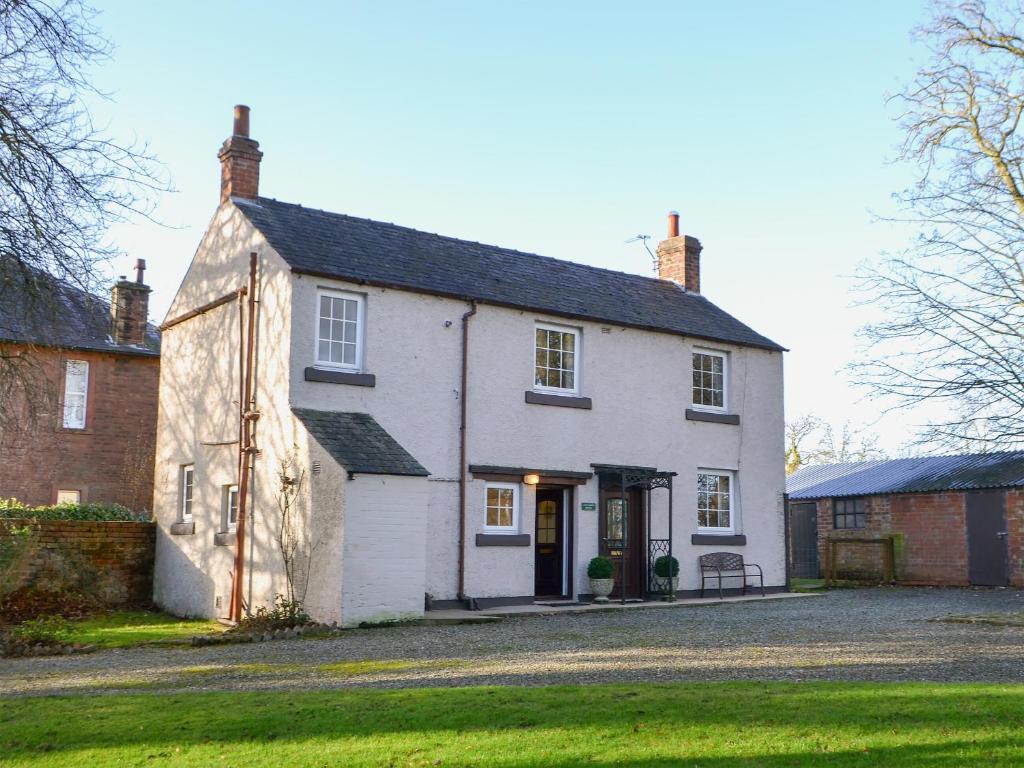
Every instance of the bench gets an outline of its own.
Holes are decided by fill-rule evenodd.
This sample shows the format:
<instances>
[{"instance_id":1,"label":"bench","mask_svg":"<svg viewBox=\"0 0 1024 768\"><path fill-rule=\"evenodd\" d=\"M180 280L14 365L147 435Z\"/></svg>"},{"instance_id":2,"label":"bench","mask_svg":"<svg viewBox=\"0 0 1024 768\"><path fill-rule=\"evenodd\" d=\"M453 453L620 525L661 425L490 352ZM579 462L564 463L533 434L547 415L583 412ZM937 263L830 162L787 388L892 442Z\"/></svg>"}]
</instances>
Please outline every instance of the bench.
<instances>
[{"instance_id":1,"label":"bench","mask_svg":"<svg viewBox=\"0 0 1024 768\"><path fill-rule=\"evenodd\" d=\"M748 587L748 578L757 577L759 581L761 596L765 595L763 580L763 571L759 565L745 562L741 554L726 552L716 552L699 556L699 566L701 574L701 586L700 597L704 597L706 580L717 579L720 600L724 597L723 592L723 578L741 578L743 583L742 594L746 594ZM748 569L756 569L756 573L748 573Z\"/></svg>"}]
</instances>

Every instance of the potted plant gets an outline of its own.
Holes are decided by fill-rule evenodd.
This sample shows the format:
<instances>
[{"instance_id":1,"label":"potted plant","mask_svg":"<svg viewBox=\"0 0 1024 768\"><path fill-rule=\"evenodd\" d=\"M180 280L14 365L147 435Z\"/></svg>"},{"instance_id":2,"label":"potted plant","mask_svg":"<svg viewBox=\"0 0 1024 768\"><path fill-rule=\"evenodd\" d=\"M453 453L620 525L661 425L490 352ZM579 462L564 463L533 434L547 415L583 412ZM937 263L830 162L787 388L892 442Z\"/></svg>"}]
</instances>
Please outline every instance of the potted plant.
<instances>
[{"instance_id":1,"label":"potted plant","mask_svg":"<svg viewBox=\"0 0 1024 768\"><path fill-rule=\"evenodd\" d=\"M610 558L603 556L593 558L588 564L587 571L594 597L594 602L601 603L608 602L608 597L614 586L614 580L613 576L614 566Z\"/></svg>"},{"instance_id":2,"label":"potted plant","mask_svg":"<svg viewBox=\"0 0 1024 768\"><path fill-rule=\"evenodd\" d=\"M678 589L679 577L679 562L675 557L668 555L663 555L655 559L654 566L654 572L656 579L656 586L658 590L670 595L674 596Z\"/></svg>"}]
</instances>

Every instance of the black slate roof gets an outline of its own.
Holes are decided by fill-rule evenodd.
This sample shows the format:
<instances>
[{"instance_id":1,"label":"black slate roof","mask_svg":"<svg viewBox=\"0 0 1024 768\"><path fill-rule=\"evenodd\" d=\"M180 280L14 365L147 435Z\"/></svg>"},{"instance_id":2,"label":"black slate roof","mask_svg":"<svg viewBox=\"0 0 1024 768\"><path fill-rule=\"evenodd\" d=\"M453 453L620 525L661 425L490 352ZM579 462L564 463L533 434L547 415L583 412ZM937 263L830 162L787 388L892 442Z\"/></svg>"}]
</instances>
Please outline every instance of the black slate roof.
<instances>
[{"instance_id":1,"label":"black slate roof","mask_svg":"<svg viewBox=\"0 0 1024 768\"><path fill-rule=\"evenodd\" d=\"M59 280L39 270L32 270L26 275L0 271L0 341L23 343L46 347L87 350L146 356L160 356L160 331L149 323L146 343L140 346L115 343L110 336L111 323L109 302L64 281Z\"/></svg>"},{"instance_id":2,"label":"black slate roof","mask_svg":"<svg viewBox=\"0 0 1024 768\"><path fill-rule=\"evenodd\" d=\"M426 476L430 473L367 413L323 411L293 407L292 411L314 437L337 462L351 473L415 476Z\"/></svg>"},{"instance_id":3,"label":"black slate roof","mask_svg":"<svg viewBox=\"0 0 1024 768\"><path fill-rule=\"evenodd\" d=\"M791 499L805 499L899 493L969 490L991 488L1024 486L1024 451L973 454L870 461L805 467L797 471L787 479L786 488Z\"/></svg>"},{"instance_id":4,"label":"black slate roof","mask_svg":"<svg viewBox=\"0 0 1024 768\"><path fill-rule=\"evenodd\" d=\"M467 299L565 316L681 334L698 338L778 350L784 348L761 335L704 298L670 282L414 230L391 224L318 210L260 197L256 202L237 198L233 201L295 272Z\"/></svg>"}]
</instances>

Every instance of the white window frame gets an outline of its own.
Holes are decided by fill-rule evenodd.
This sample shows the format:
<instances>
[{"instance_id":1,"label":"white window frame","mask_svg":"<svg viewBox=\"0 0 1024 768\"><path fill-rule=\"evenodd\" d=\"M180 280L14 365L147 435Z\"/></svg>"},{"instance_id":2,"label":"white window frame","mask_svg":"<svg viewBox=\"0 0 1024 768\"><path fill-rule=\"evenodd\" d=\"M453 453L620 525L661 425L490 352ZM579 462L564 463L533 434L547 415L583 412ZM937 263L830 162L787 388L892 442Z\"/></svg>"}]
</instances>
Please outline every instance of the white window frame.
<instances>
[{"instance_id":1,"label":"white window frame","mask_svg":"<svg viewBox=\"0 0 1024 768\"><path fill-rule=\"evenodd\" d=\"M520 515L520 484L488 481L485 485L483 511L483 529L488 532L502 534L515 534L519 533ZM513 494L512 507L512 522L510 526L492 526L487 524L487 516L488 506L487 501L488 493L491 489L504 490L511 490Z\"/></svg>"},{"instance_id":2,"label":"white window frame","mask_svg":"<svg viewBox=\"0 0 1024 768\"><path fill-rule=\"evenodd\" d=\"M729 404L729 384L730 362L729 354L725 351L705 348L692 348L690 358L690 375L689 379L691 407L696 410L718 412L727 412ZM693 360L693 355L706 355L721 358L722 362L722 406L699 404L694 400L693 375L694 371Z\"/></svg>"},{"instance_id":3,"label":"white window frame","mask_svg":"<svg viewBox=\"0 0 1024 768\"><path fill-rule=\"evenodd\" d=\"M195 492L195 468L194 464L181 464L179 471L179 517L181 522L193 522L194 518Z\"/></svg>"},{"instance_id":4,"label":"white window frame","mask_svg":"<svg viewBox=\"0 0 1024 768\"><path fill-rule=\"evenodd\" d=\"M726 527L708 527L699 525L699 516L700 512L699 503L696 507L696 513L697 529L699 533L718 534L731 534L736 533L739 508L739 498L736 475L736 471L731 470L708 468L698 468L694 491L696 496L699 492L699 475L708 475L729 477L729 515L730 525Z\"/></svg>"},{"instance_id":5,"label":"white window frame","mask_svg":"<svg viewBox=\"0 0 1024 768\"><path fill-rule=\"evenodd\" d=\"M237 506L238 500L238 487L235 483L224 486L223 502L224 504L223 514L224 518L223 530L227 532L236 532L238 512ZM235 521L231 521L231 507L232 495L234 495L236 508L235 513Z\"/></svg>"},{"instance_id":6,"label":"white window frame","mask_svg":"<svg viewBox=\"0 0 1024 768\"><path fill-rule=\"evenodd\" d=\"M550 394L573 396L579 395L581 388L582 330L576 327L560 325L538 321L534 323L531 365L531 377L534 391ZM570 388L554 387L536 384L536 330L553 331L563 333L571 333L574 337L573 366L573 378L574 386Z\"/></svg>"},{"instance_id":7,"label":"white window frame","mask_svg":"<svg viewBox=\"0 0 1024 768\"><path fill-rule=\"evenodd\" d=\"M85 429L88 418L88 402L90 366L88 361L82 360L70 359L65 361L64 395L63 402L63 415L62 424L65 429ZM82 391L69 391L70 377L70 370L72 364L84 366L83 385ZM81 420L79 421L73 418L74 409L71 405L72 398L81 398Z\"/></svg>"},{"instance_id":8,"label":"white window frame","mask_svg":"<svg viewBox=\"0 0 1024 768\"><path fill-rule=\"evenodd\" d=\"M77 489L58 489L56 495L56 505L67 504L72 504L76 505L81 503L81 490ZM66 499L62 501L61 496L64 495L74 495L73 501Z\"/></svg>"},{"instance_id":9,"label":"white window frame","mask_svg":"<svg viewBox=\"0 0 1024 768\"><path fill-rule=\"evenodd\" d=\"M365 307L365 296L361 294L340 290L325 288L317 288L314 315L313 353L314 367L325 369L359 372L363 370L365 327L366 312ZM357 317L355 362L351 364L339 363L321 360L319 356L320 332L320 322L321 318L320 309L321 301L324 296L356 301L357 305Z\"/></svg>"}]
</instances>

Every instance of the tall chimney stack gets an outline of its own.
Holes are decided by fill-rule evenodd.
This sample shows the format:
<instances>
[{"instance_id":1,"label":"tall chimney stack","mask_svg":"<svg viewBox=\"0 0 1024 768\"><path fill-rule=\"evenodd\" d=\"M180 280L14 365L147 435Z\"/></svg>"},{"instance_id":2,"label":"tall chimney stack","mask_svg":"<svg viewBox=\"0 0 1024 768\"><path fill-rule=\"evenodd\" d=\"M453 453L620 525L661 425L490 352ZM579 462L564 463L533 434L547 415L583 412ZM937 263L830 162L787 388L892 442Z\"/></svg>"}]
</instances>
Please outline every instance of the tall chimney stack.
<instances>
[{"instance_id":1,"label":"tall chimney stack","mask_svg":"<svg viewBox=\"0 0 1024 768\"><path fill-rule=\"evenodd\" d=\"M658 264L658 275L660 279L674 281L690 292L700 294L700 255L703 247L697 238L680 234L679 215L675 210L668 213L668 234L667 239L659 243L657 250Z\"/></svg>"},{"instance_id":2,"label":"tall chimney stack","mask_svg":"<svg viewBox=\"0 0 1024 768\"><path fill-rule=\"evenodd\" d=\"M148 312L148 299L151 289L144 284L145 259L138 259L135 266L136 272L136 281L132 282L122 275L112 289L111 312L111 335L116 344L143 346L146 339Z\"/></svg>"},{"instance_id":3,"label":"tall chimney stack","mask_svg":"<svg viewBox=\"0 0 1024 768\"><path fill-rule=\"evenodd\" d=\"M232 197L254 200L258 197L259 185L259 168L263 154L258 148L260 144L249 137L249 107L244 105L235 105L234 111L233 133L223 144L218 153L221 164L221 204Z\"/></svg>"}]
</instances>

